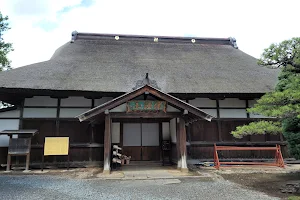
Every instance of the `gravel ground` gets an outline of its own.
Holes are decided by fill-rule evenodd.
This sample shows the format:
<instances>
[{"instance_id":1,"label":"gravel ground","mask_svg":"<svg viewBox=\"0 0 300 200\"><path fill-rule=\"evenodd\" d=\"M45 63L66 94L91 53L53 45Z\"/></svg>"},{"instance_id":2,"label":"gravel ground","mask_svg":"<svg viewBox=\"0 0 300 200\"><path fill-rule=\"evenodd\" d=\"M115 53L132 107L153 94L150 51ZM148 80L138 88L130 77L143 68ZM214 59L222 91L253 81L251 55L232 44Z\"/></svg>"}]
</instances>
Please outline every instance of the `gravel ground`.
<instances>
[{"instance_id":1,"label":"gravel ground","mask_svg":"<svg viewBox=\"0 0 300 200\"><path fill-rule=\"evenodd\" d=\"M202 180L197 178L177 179L136 180L111 180L89 179L77 179L53 176L35 175L20 176L10 175L2 175L0 178L0 199L10 200L11 199L33 200L38 199L83 199L120 199L124 200L129 199L198 199L223 199L221 200L229 199L231 200L236 199L240 200L277 199L277 198L268 196L263 193L243 188L239 185L225 180L218 180L214 181Z\"/></svg>"}]
</instances>

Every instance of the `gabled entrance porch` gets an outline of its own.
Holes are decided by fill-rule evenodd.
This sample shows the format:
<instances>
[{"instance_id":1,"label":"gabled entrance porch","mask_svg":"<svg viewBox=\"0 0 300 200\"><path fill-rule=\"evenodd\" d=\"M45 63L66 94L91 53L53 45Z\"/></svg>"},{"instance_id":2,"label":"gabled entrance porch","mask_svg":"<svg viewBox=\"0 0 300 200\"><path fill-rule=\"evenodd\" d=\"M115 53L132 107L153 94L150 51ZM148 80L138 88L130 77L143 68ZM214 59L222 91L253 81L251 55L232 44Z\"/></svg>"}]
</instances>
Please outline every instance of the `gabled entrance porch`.
<instances>
[{"instance_id":1,"label":"gabled entrance porch","mask_svg":"<svg viewBox=\"0 0 300 200\"><path fill-rule=\"evenodd\" d=\"M187 157L186 146L186 126L191 123L200 119L211 121L212 116L193 106L175 97L165 93L147 84L139 88L123 95L88 111L78 116L79 121L91 121L92 124L105 115L104 151L104 173L110 173L111 165L112 126L112 122L118 120L125 120L137 123L137 120L145 119L155 121L169 120L174 119L176 122L175 128L176 132L176 141L177 167L183 171L187 171L187 165L186 161ZM127 141L126 145L132 145L132 141L136 141L133 146L138 145L142 153L144 148L143 145L157 141L153 132L154 128L150 128L148 134L144 134L144 137L151 137L143 141L143 124L140 124L141 130L131 131L130 126L125 132L126 140L131 138L131 141ZM140 105L138 104L133 108L129 102L140 96L144 96L144 102ZM159 105L157 100L162 101L176 109L176 112L168 111ZM152 105L146 106L148 96L154 97L157 102L152 102ZM117 107L124 107L125 109L120 112L116 112ZM140 153L132 148L130 151L137 153L136 159ZM140 158L143 160L143 152ZM151 151L147 154L151 156ZM157 148L157 143L155 143L155 144ZM124 146L124 139L123 144Z\"/></svg>"}]
</instances>

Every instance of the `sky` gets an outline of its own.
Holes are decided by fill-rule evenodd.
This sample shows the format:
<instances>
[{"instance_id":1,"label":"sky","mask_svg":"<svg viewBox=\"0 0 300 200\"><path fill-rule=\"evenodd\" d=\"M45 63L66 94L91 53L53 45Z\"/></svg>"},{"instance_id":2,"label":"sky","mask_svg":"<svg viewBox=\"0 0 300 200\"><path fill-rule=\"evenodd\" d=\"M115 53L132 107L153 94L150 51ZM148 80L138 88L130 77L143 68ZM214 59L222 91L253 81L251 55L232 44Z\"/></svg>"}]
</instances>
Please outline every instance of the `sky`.
<instances>
[{"instance_id":1,"label":"sky","mask_svg":"<svg viewBox=\"0 0 300 200\"><path fill-rule=\"evenodd\" d=\"M4 34L5 41L13 43L14 51L9 54L9 58L12 62L11 66L15 68L50 59L55 50L62 45L71 40L71 32L75 30L79 32L107 33L116 34L126 34L176 36L213 37L223 38L232 37L236 38L239 49L254 57L259 58L264 49L272 43L277 43L293 37L300 37L299 14L300 0L208 0L204 1L200 0L150 0L72 0L0 0L0 10L3 15L8 15L11 29Z\"/></svg>"}]
</instances>

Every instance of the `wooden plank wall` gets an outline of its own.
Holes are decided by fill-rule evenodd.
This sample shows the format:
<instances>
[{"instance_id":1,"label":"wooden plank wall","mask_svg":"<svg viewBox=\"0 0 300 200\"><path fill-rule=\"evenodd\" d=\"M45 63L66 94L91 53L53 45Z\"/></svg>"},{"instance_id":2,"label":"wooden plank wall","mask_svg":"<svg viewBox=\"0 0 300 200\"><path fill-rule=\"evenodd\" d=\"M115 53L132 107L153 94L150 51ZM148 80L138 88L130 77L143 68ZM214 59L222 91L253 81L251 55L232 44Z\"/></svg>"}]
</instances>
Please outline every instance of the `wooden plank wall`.
<instances>
[{"instance_id":1,"label":"wooden plank wall","mask_svg":"<svg viewBox=\"0 0 300 200\"><path fill-rule=\"evenodd\" d=\"M216 119L211 122L208 122L203 120L193 123L190 127L190 136L191 144L188 148L189 158L194 159L213 159L213 143L217 142L221 144L240 145L250 144L254 146L260 145L261 146L272 145L265 142L275 142L282 143L281 136L279 135L259 135L247 136L240 139L235 138L229 133L233 130L238 126L250 123L258 119L228 119L224 120L220 119ZM219 156L222 158L274 158L274 152L258 151L254 151L250 152L246 151L222 151ZM282 146L284 157L288 157L287 150L286 146Z\"/></svg>"},{"instance_id":2,"label":"wooden plank wall","mask_svg":"<svg viewBox=\"0 0 300 200\"><path fill-rule=\"evenodd\" d=\"M56 115L51 118L28 118L28 116L23 116L23 105L20 109L20 116L14 118L10 117L6 119L20 119L20 128L27 129L38 129L40 133L33 138L32 143L31 163L37 163L41 162L43 149L44 138L48 136L66 136L70 137L71 150L70 151L70 157L71 161L103 161L104 126L104 119L93 127L86 122L80 123L76 118L61 117L61 108L66 109L87 109L95 107L96 99L89 100L84 106L76 105L63 105L63 99L58 99L53 104L36 106L35 104L24 106L27 108L57 109ZM220 111L227 109L237 109L244 110L250 105L247 99L244 106L238 107L220 107L220 100L209 100L206 106L198 108L209 110L215 110L217 116L211 123L203 120L194 123L187 129L188 133L188 137L191 143L188 147L188 152L189 158L200 159L213 159L213 150L212 146L214 142L251 142L255 145L267 141L275 141L282 142L282 137L274 135L248 136L241 139L233 138L230 132L240 125L247 124L252 121L259 120L254 118L250 118L249 114L242 119L234 118L221 118ZM246 157L245 158L273 157L275 153L265 152L222 152L220 156L222 158ZM7 147L0 147L0 163L6 163L6 157ZM53 162L64 162L65 158L57 156L46 158L46 161ZM176 144L172 143L172 160L177 159ZM287 148L283 147L283 156L287 158ZM201 101L198 106L203 106L205 102ZM104 100L107 101L107 99L100 99L96 101ZM18 162L22 162L21 158Z\"/></svg>"},{"instance_id":3,"label":"wooden plank wall","mask_svg":"<svg viewBox=\"0 0 300 200\"><path fill-rule=\"evenodd\" d=\"M70 139L70 161L103 161L103 153L104 131L104 123L97 124L92 128L88 122L70 121L60 120L59 132L55 132L56 126L55 120L35 120L23 119L23 129L38 129L40 133L33 137L32 141L31 162L33 163L37 163L41 162L43 151L44 138L51 136L68 136ZM65 162L66 158L59 156L46 157L45 162ZM94 135L92 138L92 129L94 129Z\"/></svg>"}]
</instances>

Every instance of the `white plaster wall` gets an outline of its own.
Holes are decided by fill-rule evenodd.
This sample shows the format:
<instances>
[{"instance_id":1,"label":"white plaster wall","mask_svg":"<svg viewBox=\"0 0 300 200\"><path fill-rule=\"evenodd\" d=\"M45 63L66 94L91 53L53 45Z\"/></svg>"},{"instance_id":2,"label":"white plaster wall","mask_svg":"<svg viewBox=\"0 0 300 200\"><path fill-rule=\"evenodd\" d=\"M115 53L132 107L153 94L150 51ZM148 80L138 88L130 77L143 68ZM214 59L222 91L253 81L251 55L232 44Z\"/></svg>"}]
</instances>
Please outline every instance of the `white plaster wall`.
<instances>
[{"instance_id":1,"label":"white plaster wall","mask_svg":"<svg viewBox=\"0 0 300 200\"><path fill-rule=\"evenodd\" d=\"M172 119L170 121L170 129L171 141L174 143L176 143L176 118Z\"/></svg>"},{"instance_id":2,"label":"white plaster wall","mask_svg":"<svg viewBox=\"0 0 300 200\"><path fill-rule=\"evenodd\" d=\"M0 131L7 130L18 130L19 128L19 120L17 119L0 119ZM9 137L5 135L1 135L0 138L0 147L8 147L9 141Z\"/></svg>"},{"instance_id":3,"label":"white plaster wall","mask_svg":"<svg viewBox=\"0 0 300 200\"><path fill-rule=\"evenodd\" d=\"M87 108L60 108L60 113L59 117L62 118L73 118L91 109Z\"/></svg>"},{"instance_id":4,"label":"white plaster wall","mask_svg":"<svg viewBox=\"0 0 300 200\"><path fill-rule=\"evenodd\" d=\"M127 106L125 102L124 104L118 106L110 110L112 112L126 112L127 107L125 106Z\"/></svg>"},{"instance_id":5,"label":"white plaster wall","mask_svg":"<svg viewBox=\"0 0 300 200\"><path fill-rule=\"evenodd\" d=\"M246 109L220 109L220 118L247 118Z\"/></svg>"},{"instance_id":6,"label":"white plaster wall","mask_svg":"<svg viewBox=\"0 0 300 200\"><path fill-rule=\"evenodd\" d=\"M118 122L114 123L112 123L112 143L120 143L120 123Z\"/></svg>"},{"instance_id":7,"label":"white plaster wall","mask_svg":"<svg viewBox=\"0 0 300 200\"><path fill-rule=\"evenodd\" d=\"M32 98L26 98L24 104L24 106L57 106L57 102L58 100L54 98L52 98L48 96L35 96Z\"/></svg>"},{"instance_id":8,"label":"white plaster wall","mask_svg":"<svg viewBox=\"0 0 300 200\"><path fill-rule=\"evenodd\" d=\"M104 98L96 99L94 101L95 106L97 106L102 105L102 104L107 102L113 99L112 97L102 97Z\"/></svg>"},{"instance_id":9,"label":"white plaster wall","mask_svg":"<svg viewBox=\"0 0 300 200\"><path fill-rule=\"evenodd\" d=\"M170 123L168 122L162 122L162 134L163 140L170 140L171 137L170 132Z\"/></svg>"},{"instance_id":10,"label":"white plaster wall","mask_svg":"<svg viewBox=\"0 0 300 200\"><path fill-rule=\"evenodd\" d=\"M213 116L213 117L217 117L217 109L201 109L202 111Z\"/></svg>"},{"instance_id":11,"label":"white plaster wall","mask_svg":"<svg viewBox=\"0 0 300 200\"><path fill-rule=\"evenodd\" d=\"M91 107L92 103L92 101L93 100L82 97L67 97L69 98L61 99L61 105L62 107L67 106L75 106L73 107L79 106L77 107L84 106Z\"/></svg>"},{"instance_id":12,"label":"white plaster wall","mask_svg":"<svg viewBox=\"0 0 300 200\"><path fill-rule=\"evenodd\" d=\"M223 100L219 100L219 106L222 107L246 107L246 102L245 100L241 100L237 98L227 98Z\"/></svg>"},{"instance_id":13,"label":"white plaster wall","mask_svg":"<svg viewBox=\"0 0 300 200\"><path fill-rule=\"evenodd\" d=\"M0 112L0 118L16 117L19 118L20 116L20 110L10 110L12 111Z\"/></svg>"},{"instance_id":14,"label":"white plaster wall","mask_svg":"<svg viewBox=\"0 0 300 200\"><path fill-rule=\"evenodd\" d=\"M141 133L140 123L124 123L123 126L123 146L141 146Z\"/></svg>"},{"instance_id":15,"label":"white plaster wall","mask_svg":"<svg viewBox=\"0 0 300 200\"><path fill-rule=\"evenodd\" d=\"M142 146L159 146L159 123L143 123L142 126Z\"/></svg>"},{"instance_id":16,"label":"white plaster wall","mask_svg":"<svg viewBox=\"0 0 300 200\"><path fill-rule=\"evenodd\" d=\"M181 112L181 111L177 109L170 105L167 105L167 112Z\"/></svg>"},{"instance_id":17,"label":"white plaster wall","mask_svg":"<svg viewBox=\"0 0 300 200\"><path fill-rule=\"evenodd\" d=\"M56 116L57 109L55 108L24 108L23 115L24 118L55 118Z\"/></svg>"},{"instance_id":18,"label":"white plaster wall","mask_svg":"<svg viewBox=\"0 0 300 200\"><path fill-rule=\"evenodd\" d=\"M216 100L212 100L208 98L195 98L197 99L190 100L189 103L190 104L196 107L216 107Z\"/></svg>"}]
</instances>

